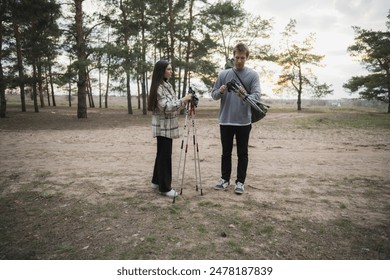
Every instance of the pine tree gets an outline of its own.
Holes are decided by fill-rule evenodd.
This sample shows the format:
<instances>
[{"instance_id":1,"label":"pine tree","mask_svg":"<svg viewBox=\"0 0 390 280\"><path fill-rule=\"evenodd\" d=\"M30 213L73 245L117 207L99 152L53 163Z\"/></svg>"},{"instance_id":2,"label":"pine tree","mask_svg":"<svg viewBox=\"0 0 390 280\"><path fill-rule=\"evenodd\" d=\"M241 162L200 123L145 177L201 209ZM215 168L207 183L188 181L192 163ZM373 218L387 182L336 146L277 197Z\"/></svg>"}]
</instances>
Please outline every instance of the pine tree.
<instances>
[{"instance_id":1,"label":"pine tree","mask_svg":"<svg viewBox=\"0 0 390 280\"><path fill-rule=\"evenodd\" d=\"M390 113L390 100L389 96L390 88L390 11L389 9L388 20L386 24L388 30L384 31L380 31L366 30L359 27L353 27L355 34L355 43L348 48L348 50L352 56L358 58L361 62L371 74L364 76L354 76L342 86L348 89L352 92L358 92L361 98L370 100L375 99L388 103L388 108L387 113Z\"/></svg>"}]
</instances>

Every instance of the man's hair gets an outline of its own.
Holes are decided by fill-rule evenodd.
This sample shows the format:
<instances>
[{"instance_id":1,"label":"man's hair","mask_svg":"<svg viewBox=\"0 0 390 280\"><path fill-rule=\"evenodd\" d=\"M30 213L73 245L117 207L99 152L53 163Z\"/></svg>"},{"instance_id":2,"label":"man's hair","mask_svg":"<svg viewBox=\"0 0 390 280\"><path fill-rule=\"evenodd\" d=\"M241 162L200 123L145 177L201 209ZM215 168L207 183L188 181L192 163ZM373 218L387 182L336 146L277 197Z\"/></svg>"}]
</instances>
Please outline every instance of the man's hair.
<instances>
[{"instance_id":1,"label":"man's hair","mask_svg":"<svg viewBox=\"0 0 390 280\"><path fill-rule=\"evenodd\" d=\"M233 52L234 56L236 52L245 52L246 54L247 59L249 56L249 48L243 43L239 43L234 47Z\"/></svg>"}]
</instances>

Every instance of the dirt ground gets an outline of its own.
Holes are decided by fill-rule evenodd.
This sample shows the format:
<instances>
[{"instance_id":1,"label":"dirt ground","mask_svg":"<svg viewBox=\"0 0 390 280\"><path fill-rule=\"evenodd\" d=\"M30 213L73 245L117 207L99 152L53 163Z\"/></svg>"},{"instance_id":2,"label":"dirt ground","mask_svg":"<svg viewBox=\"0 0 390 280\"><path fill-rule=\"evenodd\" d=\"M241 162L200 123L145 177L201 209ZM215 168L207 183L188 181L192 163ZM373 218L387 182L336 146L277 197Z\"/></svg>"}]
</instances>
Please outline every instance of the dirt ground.
<instances>
[{"instance_id":1,"label":"dirt ground","mask_svg":"<svg viewBox=\"0 0 390 280\"><path fill-rule=\"evenodd\" d=\"M196 124L199 147L201 175L201 191L196 191L192 143L189 147L183 192L175 202L152 191L150 183L157 143L151 136L150 115L144 116L136 110L134 115L128 115L124 106L113 109L88 108L88 119L77 120L75 107L45 107L35 114L30 106L27 112L21 113L18 106L9 105L7 118L0 121L0 259L390 259L390 130L388 114L355 110L327 109L309 109L299 113L292 109L275 108L261 121L253 125L250 141L248 172L245 193L241 196L234 194L232 185L227 191L216 191L211 188L220 177L220 147L217 104L207 100L196 110ZM180 183L176 181L181 139L174 140L173 161L174 188L180 191ZM375 125L379 119L386 119L385 124ZM182 129L185 119L182 115L179 121ZM234 150L233 168L238 161ZM233 169L233 182L236 175Z\"/></svg>"}]
</instances>

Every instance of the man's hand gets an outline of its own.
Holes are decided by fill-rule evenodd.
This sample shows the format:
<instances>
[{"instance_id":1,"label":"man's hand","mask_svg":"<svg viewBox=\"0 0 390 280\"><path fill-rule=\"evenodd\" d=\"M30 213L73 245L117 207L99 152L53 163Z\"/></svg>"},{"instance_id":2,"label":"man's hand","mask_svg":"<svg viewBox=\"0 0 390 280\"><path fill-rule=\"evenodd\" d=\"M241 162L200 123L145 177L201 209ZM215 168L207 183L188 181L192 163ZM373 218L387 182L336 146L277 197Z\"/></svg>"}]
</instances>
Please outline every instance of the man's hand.
<instances>
[{"instance_id":1,"label":"man's hand","mask_svg":"<svg viewBox=\"0 0 390 280\"><path fill-rule=\"evenodd\" d=\"M222 85L219 90L220 94L224 94L227 90L227 89L226 85Z\"/></svg>"},{"instance_id":2,"label":"man's hand","mask_svg":"<svg viewBox=\"0 0 390 280\"><path fill-rule=\"evenodd\" d=\"M245 94L246 92L245 88L242 86L239 87L239 91L241 94Z\"/></svg>"}]
</instances>

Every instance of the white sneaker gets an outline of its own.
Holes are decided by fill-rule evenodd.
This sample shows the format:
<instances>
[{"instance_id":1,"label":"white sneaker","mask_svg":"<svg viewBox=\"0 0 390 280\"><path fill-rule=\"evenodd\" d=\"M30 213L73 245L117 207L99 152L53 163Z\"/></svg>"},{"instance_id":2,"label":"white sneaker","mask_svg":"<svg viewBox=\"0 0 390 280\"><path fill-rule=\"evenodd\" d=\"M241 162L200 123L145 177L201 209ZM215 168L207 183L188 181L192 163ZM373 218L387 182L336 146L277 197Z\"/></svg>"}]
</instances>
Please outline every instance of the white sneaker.
<instances>
[{"instance_id":1,"label":"white sneaker","mask_svg":"<svg viewBox=\"0 0 390 280\"><path fill-rule=\"evenodd\" d=\"M214 189L219 190L225 190L227 189L229 185L229 181L227 181L222 178L220 178L220 179L216 185L215 184Z\"/></svg>"},{"instance_id":2,"label":"white sneaker","mask_svg":"<svg viewBox=\"0 0 390 280\"><path fill-rule=\"evenodd\" d=\"M152 190L154 191L158 191L159 189L159 185L157 184L152 183L151 186Z\"/></svg>"},{"instance_id":3,"label":"white sneaker","mask_svg":"<svg viewBox=\"0 0 390 280\"><path fill-rule=\"evenodd\" d=\"M178 195L178 193L174 190L172 189L168 192L160 192L161 195L163 195L167 196L171 198L177 197Z\"/></svg>"},{"instance_id":4,"label":"white sneaker","mask_svg":"<svg viewBox=\"0 0 390 280\"><path fill-rule=\"evenodd\" d=\"M244 192L244 184L240 182L237 182L235 188L235 190L234 190L236 194L243 194Z\"/></svg>"}]
</instances>

